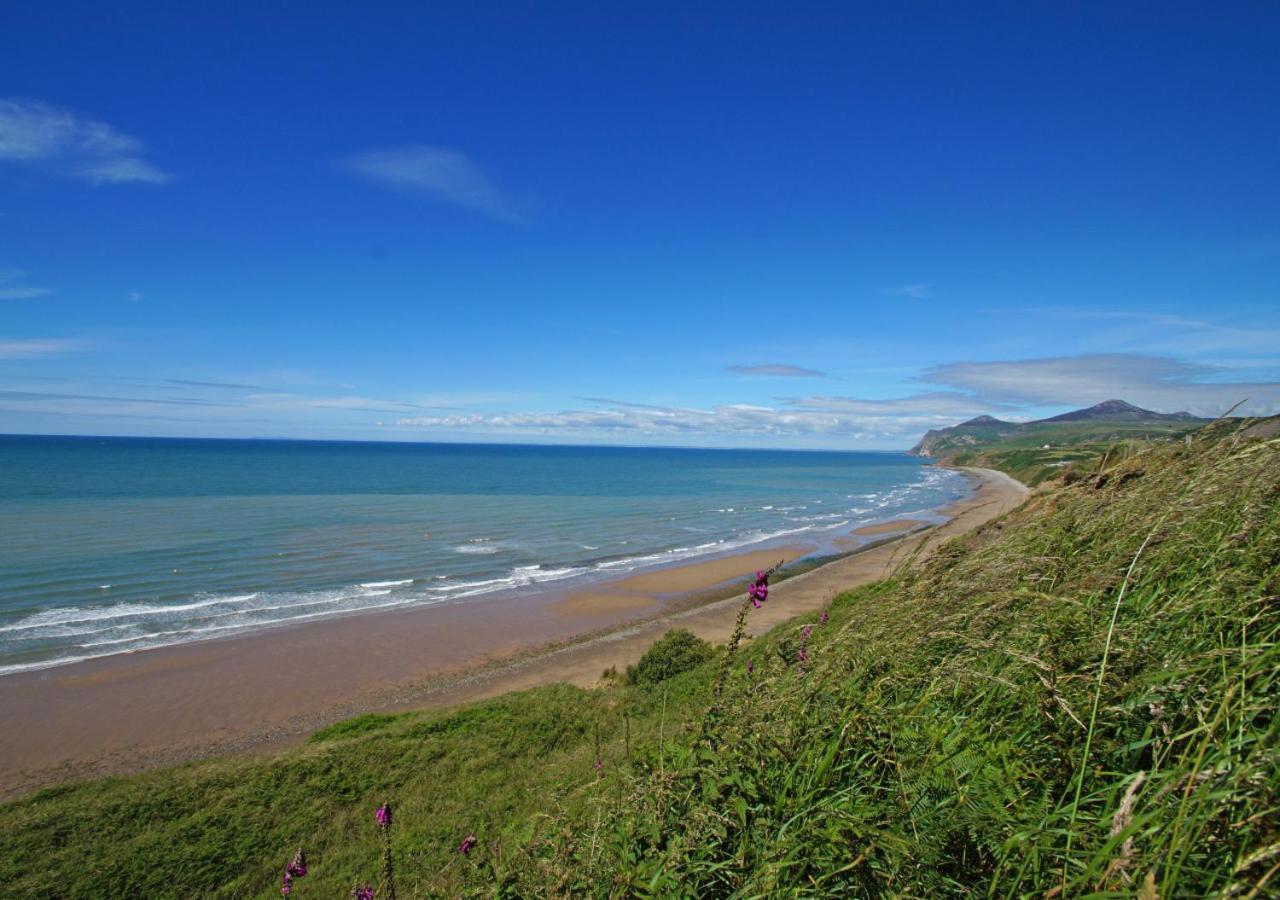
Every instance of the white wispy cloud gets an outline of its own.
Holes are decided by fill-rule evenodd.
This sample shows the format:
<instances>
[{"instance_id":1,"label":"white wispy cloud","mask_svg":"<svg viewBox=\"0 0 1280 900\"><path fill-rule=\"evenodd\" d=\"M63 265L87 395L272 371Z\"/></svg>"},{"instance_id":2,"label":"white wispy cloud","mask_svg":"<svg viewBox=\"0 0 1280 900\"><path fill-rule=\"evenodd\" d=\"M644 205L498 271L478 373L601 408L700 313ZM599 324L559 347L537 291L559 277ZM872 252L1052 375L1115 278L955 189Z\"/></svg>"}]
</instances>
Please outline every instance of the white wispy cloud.
<instances>
[{"instance_id":1,"label":"white wispy cloud","mask_svg":"<svg viewBox=\"0 0 1280 900\"><path fill-rule=\"evenodd\" d=\"M149 415L162 408L171 411L179 407L192 421L233 423L238 421L293 422L317 421L326 414L355 413L357 422L364 413L412 414L424 408L411 401L350 395L320 395L283 392L268 392L248 384L187 379L128 379L112 381L58 381L47 378L33 378L34 384L4 384L12 375L0 377L0 403L27 413L81 415L89 417ZM15 348L16 354L29 356L38 351L58 350L48 342L30 342ZM0 343L0 359L7 345Z\"/></svg>"},{"instance_id":2,"label":"white wispy cloud","mask_svg":"<svg viewBox=\"0 0 1280 900\"><path fill-rule=\"evenodd\" d=\"M1280 344L1280 331L1271 322L1251 321L1245 324L1218 322L1176 314L1134 310L1049 307L1034 307L1026 311L1050 318L1100 323L1100 327L1111 326L1108 349L1130 351L1140 347L1145 353L1200 357L1218 355L1230 358L1262 350L1274 351Z\"/></svg>"},{"instance_id":3,"label":"white wispy cloud","mask_svg":"<svg viewBox=\"0 0 1280 900\"><path fill-rule=\"evenodd\" d=\"M365 177L391 187L421 193L511 223L522 224L526 221L512 202L468 156L456 150L432 146L411 146L363 153L345 161L348 168Z\"/></svg>"},{"instance_id":4,"label":"white wispy cloud","mask_svg":"<svg viewBox=\"0 0 1280 900\"><path fill-rule=\"evenodd\" d=\"M42 339L0 339L0 359L26 359L69 354L83 349L86 345L85 341L78 339L46 338Z\"/></svg>"},{"instance_id":5,"label":"white wispy cloud","mask_svg":"<svg viewBox=\"0 0 1280 900\"><path fill-rule=\"evenodd\" d=\"M0 390L0 400L9 401L102 401L112 403L122 403L173 406L224 407L244 408L244 404L224 403L202 398L182 397L154 397L120 396L61 392Z\"/></svg>"},{"instance_id":6,"label":"white wispy cloud","mask_svg":"<svg viewBox=\"0 0 1280 900\"><path fill-rule=\"evenodd\" d=\"M258 386L238 383L174 378L163 379L163 383L191 387L204 387L225 389L258 391L263 389Z\"/></svg>"},{"instance_id":7,"label":"white wispy cloud","mask_svg":"<svg viewBox=\"0 0 1280 900\"><path fill-rule=\"evenodd\" d=\"M823 378L827 376L825 372L790 364L772 363L773 364L734 365L727 367L729 371L739 374L759 376L813 378Z\"/></svg>"},{"instance_id":8,"label":"white wispy cloud","mask_svg":"<svg viewBox=\"0 0 1280 900\"><path fill-rule=\"evenodd\" d=\"M924 381L964 390L987 402L1041 406L1086 406L1115 397L1160 412L1186 411L1203 416L1219 415L1240 400L1249 399L1238 413L1260 415L1280 412L1280 382L1231 380L1232 370L1160 356L1117 353L999 361L951 363L930 368L921 376Z\"/></svg>"},{"instance_id":9,"label":"white wispy cloud","mask_svg":"<svg viewBox=\"0 0 1280 900\"><path fill-rule=\"evenodd\" d=\"M923 299L931 295L931 285L923 283L910 283L896 286L888 291L889 294L904 297L911 299Z\"/></svg>"},{"instance_id":10,"label":"white wispy cloud","mask_svg":"<svg viewBox=\"0 0 1280 900\"><path fill-rule=\"evenodd\" d=\"M27 277L27 273L19 269L5 269L0 271L0 300L28 299L45 295L52 293L52 289L43 287L29 285L24 283Z\"/></svg>"},{"instance_id":11,"label":"white wispy cloud","mask_svg":"<svg viewBox=\"0 0 1280 900\"><path fill-rule=\"evenodd\" d=\"M420 410L439 410L453 408L422 404L415 401L354 395L314 395L280 391L249 393L241 398L245 405L256 409L280 412L303 412L321 410L386 413L404 415Z\"/></svg>"},{"instance_id":12,"label":"white wispy cloud","mask_svg":"<svg viewBox=\"0 0 1280 900\"><path fill-rule=\"evenodd\" d=\"M19 287L21 286L8 287L0 286L0 300L28 299L46 295L52 292L51 289L39 287Z\"/></svg>"},{"instance_id":13,"label":"white wispy cloud","mask_svg":"<svg viewBox=\"0 0 1280 900\"><path fill-rule=\"evenodd\" d=\"M883 399L869 399L845 396L814 395L795 398L783 398L789 405L805 409L878 416L917 415L936 417L970 417L982 414L1017 412L1017 407L1004 403L987 401L970 394L958 392L939 391L919 393L903 397Z\"/></svg>"},{"instance_id":14,"label":"white wispy cloud","mask_svg":"<svg viewBox=\"0 0 1280 900\"><path fill-rule=\"evenodd\" d=\"M143 158L143 145L139 140L118 131L106 123L83 117L71 111L47 104L25 100L0 100L0 161L35 167L42 170L99 184L145 183L160 184L170 181L171 176Z\"/></svg>"},{"instance_id":15,"label":"white wispy cloud","mask_svg":"<svg viewBox=\"0 0 1280 900\"><path fill-rule=\"evenodd\" d=\"M692 407L671 407L600 400L614 405L601 409L572 409L550 412L470 413L402 417L393 423L400 427L450 431L510 432L514 434L549 434L619 436L635 441L666 440L730 439L740 443L744 437L759 440L794 438L807 439L817 438L863 440L899 439L905 445L908 437L950 420L939 415L860 414L838 411L743 404L726 404L704 409Z\"/></svg>"}]
</instances>

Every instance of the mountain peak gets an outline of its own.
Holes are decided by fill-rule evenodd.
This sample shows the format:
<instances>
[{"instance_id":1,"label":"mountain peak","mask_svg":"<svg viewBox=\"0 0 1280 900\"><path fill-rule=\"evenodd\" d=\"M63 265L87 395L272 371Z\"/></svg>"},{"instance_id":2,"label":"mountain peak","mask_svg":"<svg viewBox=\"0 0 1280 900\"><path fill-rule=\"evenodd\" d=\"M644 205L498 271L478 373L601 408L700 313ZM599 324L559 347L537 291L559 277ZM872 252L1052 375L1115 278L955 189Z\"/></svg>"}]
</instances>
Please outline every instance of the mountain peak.
<instances>
[{"instance_id":1,"label":"mountain peak","mask_svg":"<svg viewBox=\"0 0 1280 900\"><path fill-rule=\"evenodd\" d=\"M1092 420L1153 421L1193 420L1197 418L1186 413L1165 414L1145 409L1119 399L1110 399L1086 408L1073 411L1041 420L1041 422L1062 422Z\"/></svg>"},{"instance_id":2,"label":"mountain peak","mask_svg":"<svg viewBox=\"0 0 1280 900\"><path fill-rule=\"evenodd\" d=\"M1103 414L1116 413L1138 413L1149 414L1151 411L1141 408L1122 400L1116 399L1109 399L1090 407L1083 411Z\"/></svg>"}]
</instances>

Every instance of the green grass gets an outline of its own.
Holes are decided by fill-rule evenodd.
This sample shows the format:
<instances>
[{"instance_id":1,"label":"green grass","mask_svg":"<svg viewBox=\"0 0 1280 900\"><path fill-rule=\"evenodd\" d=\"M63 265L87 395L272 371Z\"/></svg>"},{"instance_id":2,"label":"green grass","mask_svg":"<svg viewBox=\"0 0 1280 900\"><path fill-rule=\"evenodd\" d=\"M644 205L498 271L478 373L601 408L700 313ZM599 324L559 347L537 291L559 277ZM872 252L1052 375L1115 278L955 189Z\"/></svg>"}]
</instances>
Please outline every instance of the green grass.
<instances>
[{"instance_id":1,"label":"green grass","mask_svg":"<svg viewBox=\"0 0 1280 900\"><path fill-rule=\"evenodd\" d=\"M375 879L378 870L373 811L385 798L395 805L400 896L411 896L456 861L455 847L471 831L490 836L514 822L581 802L578 792L594 779L592 743L597 726L604 741L621 742L628 727L634 741L656 743L662 730L679 726L705 676L695 673L672 679L656 691L586 691L558 684L444 712L362 716L318 732L305 747L266 758L243 757L199 763L136 776L49 789L1 807L0 879L15 897L108 897L277 896L279 876L295 846L306 848L312 872L298 883L294 896L338 896L357 879Z\"/></svg>"},{"instance_id":2,"label":"green grass","mask_svg":"<svg viewBox=\"0 0 1280 900\"><path fill-rule=\"evenodd\" d=\"M1122 455L1143 445L1133 442L1122 444L1089 443L1055 447L1011 448L998 446L979 451L966 451L948 456L946 462L951 465L993 468L1007 473L1028 486L1035 487L1047 481L1063 477L1067 473L1094 468L1105 455L1118 453Z\"/></svg>"},{"instance_id":3,"label":"green grass","mask_svg":"<svg viewBox=\"0 0 1280 900\"><path fill-rule=\"evenodd\" d=\"M934 451L935 457L948 464L997 468L1032 486L1061 476L1068 467L1088 467L1102 459L1139 451L1154 442L1181 440L1201 427L1204 423L1168 422L1137 423L1123 422L1088 421L1082 422L1040 423L1019 426L1015 433L998 435L989 430L978 429L962 432L939 443Z\"/></svg>"},{"instance_id":4,"label":"green grass","mask_svg":"<svg viewBox=\"0 0 1280 900\"><path fill-rule=\"evenodd\" d=\"M363 716L320 731L307 746L271 757L230 759L49 790L0 807L0 878L15 896L278 896L279 873L295 846L305 846L312 869L293 896L339 897L355 879L376 879L380 851L372 811L385 798L396 806L394 848L399 896L1045 896L1268 896L1280 883L1280 683L1280 439L1246 440L1224 423L1184 443L1161 443L1098 459L1068 484L1034 496L1018 511L937 548L936 554L889 579L839 596L807 642L808 665L796 658L805 619L785 624L738 650L714 721L704 722L718 658L657 684L592 690L548 687L446 712ZM455 848L472 831L480 844L465 858Z\"/></svg>"}]
</instances>

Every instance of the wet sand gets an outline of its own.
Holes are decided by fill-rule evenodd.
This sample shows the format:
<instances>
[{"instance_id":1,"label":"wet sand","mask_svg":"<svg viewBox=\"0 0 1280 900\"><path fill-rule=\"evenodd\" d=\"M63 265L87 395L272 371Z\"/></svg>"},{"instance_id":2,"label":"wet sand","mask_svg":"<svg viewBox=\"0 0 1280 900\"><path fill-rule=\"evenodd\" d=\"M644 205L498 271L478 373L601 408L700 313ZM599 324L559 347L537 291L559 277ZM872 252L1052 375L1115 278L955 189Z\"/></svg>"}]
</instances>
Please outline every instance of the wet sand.
<instances>
[{"instance_id":1,"label":"wet sand","mask_svg":"<svg viewBox=\"0 0 1280 900\"><path fill-rule=\"evenodd\" d=\"M864 526L853 531L854 535L867 536L878 535L913 530L929 523L922 520L910 519L900 519L887 522Z\"/></svg>"},{"instance_id":2,"label":"wet sand","mask_svg":"<svg viewBox=\"0 0 1280 900\"><path fill-rule=\"evenodd\" d=\"M591 591L366 614L225 639L144 651L0 678L0 797L15 796L41 786L98 775L119 774L225 753L287 746L322 726L360 712L449 705L549 683L596 684L605 668L630 665L670 627L682 627L720 643L729 637L740 592L730 582L782 558L802 556L812 548L796 546L730 556L634 576ZM883 577L920 543L965 531L1018 505L1027 489L998 472L968 469L976 494L940 512L953 518L944 525L890 539L777 584L766 606L751 616L749 631L757 634L797 614L818 609L842 590Z\"/></svg>"},{"instance_id":3,"label":"wet sand","mask_svg":"<svg viewBox=\"0 0 1280 900\"><path fill-rule=\"evenodd\" d=\"M708 591L735 580L741 581L746 573L767 568L779 562L790 562L815 551L816 547L801 545L732 555L707 561L674 567L627 577L592 590L574 592L555 602L552 607L560 616L577 617L607 611L658 611L664 599L676 599L677 595Z\"/></svg>"},{"instance_id":4,"label":"wet sand","mask_svg":"<svg viewBox=\"0 0 1280 900\"><path fill-rule=\"evenodd\" d=\"M867 546L870 538L881 538L885 536L898 537L933 526L936 522L914 519L897 519L886 522L867 525L854 530L849 537L837 537L831 543L845 551L858 551Z\"/></svg>"}]
</instances>

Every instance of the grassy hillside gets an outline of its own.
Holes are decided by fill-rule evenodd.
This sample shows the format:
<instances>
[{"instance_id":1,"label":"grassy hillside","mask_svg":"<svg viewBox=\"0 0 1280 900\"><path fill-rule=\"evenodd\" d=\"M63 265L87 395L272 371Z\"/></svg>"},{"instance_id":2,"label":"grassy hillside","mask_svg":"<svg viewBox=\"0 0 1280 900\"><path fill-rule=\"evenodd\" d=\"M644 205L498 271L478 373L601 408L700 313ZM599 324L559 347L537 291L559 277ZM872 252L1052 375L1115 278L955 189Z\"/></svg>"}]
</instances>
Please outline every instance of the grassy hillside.
<instances>
[{"instance_id":1,"label":"grassy hillside","mask_svg":"<svg viewBox=\"0 0 1280 900\"><path fill-rule=\"evenodd\" d=\"M944 429L930 430L909 453L928 456L949 464L992 467L1008 472L1030 486L1061 474L1064 466L1095 462L1119 449L1127 453L1127 445L1181 439L1210 422L1185 413L1165 414L1142 409L1118 400L1109 401L1049 419L1022 423L1006 422L985 415Z\"/></svg>"},{"instance_id":2,"label":"grassy hillside","mask_svg":"<svg viewBox=\"0 0 1280 900\"><path fill-rule=\"evenodd\" d=\"M1015 441L993 443L978 449L947 453L944 461L950 465L992 468L1008 473L1026 485L1034 487L1052 479L1090 472L1100 466L1147 450L1151 441L1139 438L1122 439L1110 437L1093 441L1083 436L1069 438L1058 434L1056 444L1039 438L1030 441Z\"/></svg>"},{"instance_id":3,"label":"grassy hillside","mask_svg":"<svg viewBox=\"0 0 1280 900\"><path fill-rule=\"evenodd\" d=\"M1000 469L1033 486L1061 474L1065 467L1072 464L1094 464L1110 451L1124 453L1133 452L1152 442L1183 439L1202 425L1182 423L1062 422L1058 423L1033 423L1022 426L1016 433L997 435L989 433L967 444L948 438L937 443L932 454L947 464L981 466Z\"/></svg>"},{"instance_id":4,"label":"grassy hillside","mask_svg":"<svg viewBox=\"0 0 1280 900\"><path fill-rule=\"evenodd\" d=\"M297 845L307 849L311 871L295 883L294 896L340 897L355 879L377 881L381 849L372 810L386 799L396 808L391 844L398 895L885 896L1265 895L1280 883L1280 683L1280 438L1245 439L1234 426L1215 425L1192 439L1111 455L1068 485L1034 496L1017 512L941 546L936 555L888 580L836 597L826 621L795 621L737 650L718 701L713 687L725 655L655 684L581 690L552 686L449 712L362 717L320 732L306 747L271 758L241 758L50 790L0 807L0 878L16 896L279 896L280 871ZM478 844L465 856L456 848L472 832Z\"/></svg>"},{"instance_id":5,"label":"grassy hillside","mask_svg":"<svg viewBox=\"0 0 1280 900\"><path fill-rule=\"evenodd\" d=\"M1177 422L1154 423L1092 422L1028 423L1016 434L989 440L968 448L951 447L938 453L946 464L994 468L1008 473L1029 486L1037 486L1048 480L1057 478L1069 471L1085 473L1101 465L1106 466L1135 453L1147 452L1153 443L1184 440L1203 426L1203 422L1189 424Z\"/></svg>"}]
</instances>

